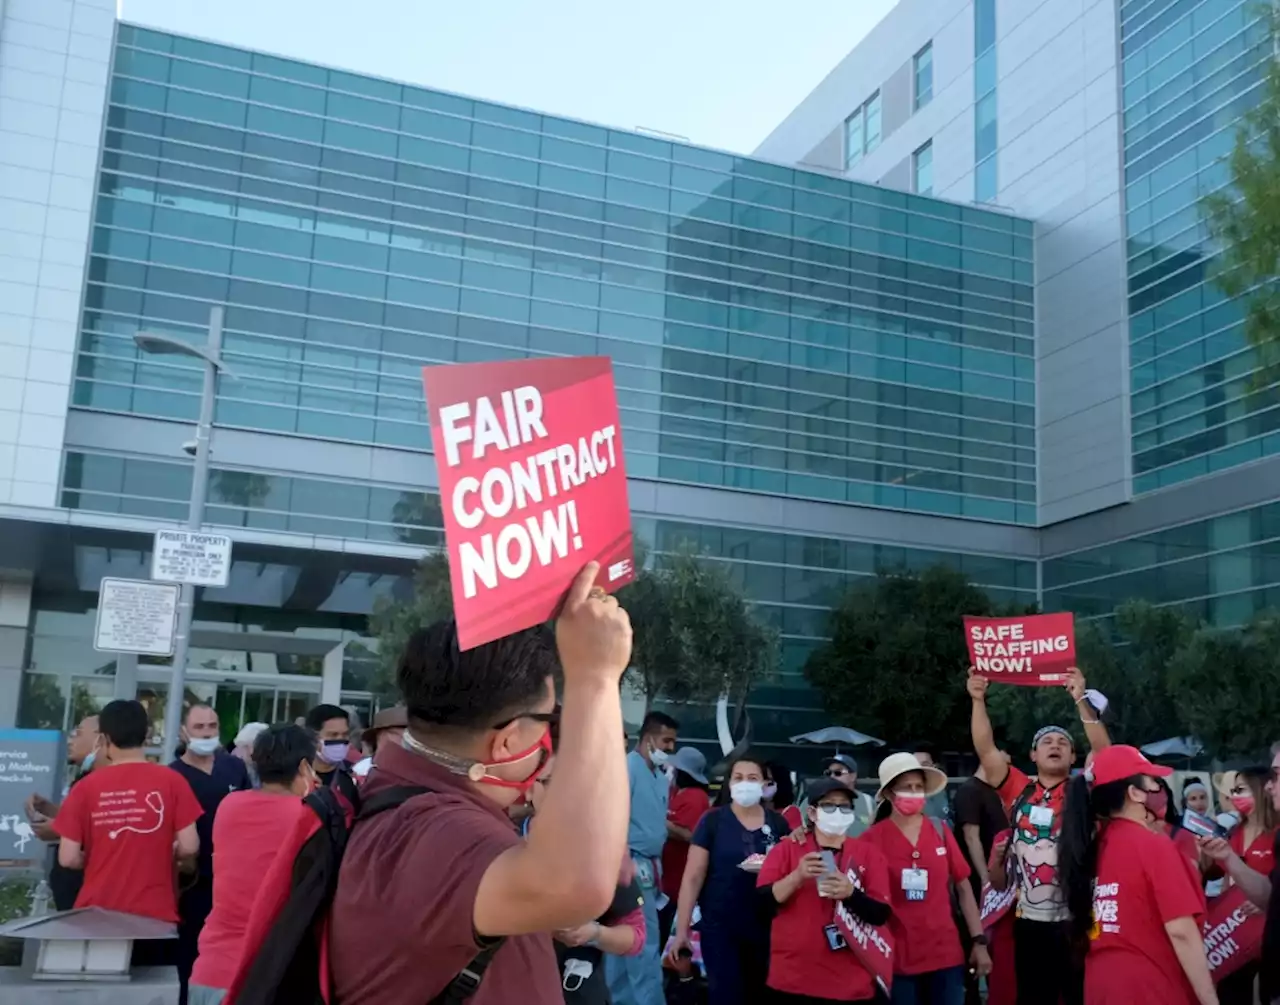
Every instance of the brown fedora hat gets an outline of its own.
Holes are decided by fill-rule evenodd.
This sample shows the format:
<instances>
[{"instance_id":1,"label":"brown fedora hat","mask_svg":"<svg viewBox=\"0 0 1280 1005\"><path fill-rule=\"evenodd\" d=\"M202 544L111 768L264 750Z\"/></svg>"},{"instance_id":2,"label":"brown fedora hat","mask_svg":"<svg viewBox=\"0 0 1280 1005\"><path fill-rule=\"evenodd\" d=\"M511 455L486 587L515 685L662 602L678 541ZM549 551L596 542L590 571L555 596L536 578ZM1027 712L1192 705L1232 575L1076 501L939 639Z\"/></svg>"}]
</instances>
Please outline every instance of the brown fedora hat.
<instances>
[{"instance_id":1,"label":"brown fedora hat","mask_svg":"<svg viewBox=\"0 0 1280 1005\"><path fill-rule=\"evenodd\" d=\"M370 726L363 731L361 737L361 744L367 744L372 748L376 748L377 735L388 728L407 728L408 724L407 707L398 705L379 711L375 716Z\"/></svg>"}]
</instances>

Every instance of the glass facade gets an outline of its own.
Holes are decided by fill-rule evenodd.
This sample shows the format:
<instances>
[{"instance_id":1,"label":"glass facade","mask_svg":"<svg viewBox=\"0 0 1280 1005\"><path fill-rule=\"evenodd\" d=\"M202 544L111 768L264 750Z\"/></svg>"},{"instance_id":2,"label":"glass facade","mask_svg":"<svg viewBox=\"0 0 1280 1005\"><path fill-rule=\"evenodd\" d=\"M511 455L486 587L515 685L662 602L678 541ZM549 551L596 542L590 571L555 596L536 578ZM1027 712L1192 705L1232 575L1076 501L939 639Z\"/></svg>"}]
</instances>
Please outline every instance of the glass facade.
<instances>
[{"instance_id":1,"label":"glass facade","mask_svg":"<svg viewBox=\"0 0 1280 1005\"><path fill-rule=\"evenodd\" d=\"M1242 625L1261 609L1280 607L1280 504L1268 504L1150 533L1121 542L1044 560L1043 565L1044 606L1048 610L1070 610L1082 617L1108 616L1124 601L1139 598L1158 604L1180 604L1209 623L1222 627Z\"/></svg>"},{"instance_id":2,"label":"glass facade","mask_svg":"<svg viewBox=\"0 0 1280 1005\"><path fill-rule=\"evenodd\" d=\"M1125 170L1129 283L1133 488L1141 493L1280 452L1280 405L1249 396L1254 357L1243 336L1241 306L1226 299L1208 277L1212 255L1198 202L1229 179L1225 158L1232 149L1240 120L1260 96L1272 54L1257 5L1250 0L1129 0L1121 5Z\"/></svg>"},{"instance_id":3,"label":"glass facade","mask_svg":"<svg viewBox=\"0 0 1280 1005\"><path fill-rule=\"evenodd\" d=\"M918 110L926 105L931 101L933 94L933 48L931 42L913 57L913 101L914 109Z\"/></svg>"},{"instance_id":4,"label":"glass facade","mask_svg":"<svg viewBox=\"0 0 1280 1005\"><path fill-rule=\"evenodd\" d=\"M597 352L614 358L630 475L1023 524L1035 522L1031 225L1022 220L821 175L121 25L114 69L73 404L82 407L191 420L197 409L200 373L180 358L139 357L131 335L142 327L200 340L210 303L227 303L225 357L238 379L221 381L216 419L220 425L430 450L419 375L421 364Z\"/></svg>"},{"instance_id":5,"label":"glass facade","mask_svg":"<svg viewBox=\"0 0 1280 1005\"><path fill-rule=\"evenodd\" d=\"M863 156L872 152L879 146L882 138L882 110L880 93L877 91L845 121L845 165L847 170L857 164Z\"/></svg>"},{"instance_id":6,"label":"glass facade","mask_svg":"<svg viewBox=\"0 0 1280 1005\"><path fill-rule=\"evenodd\" d=\"M933 143L929 141L913 153L913 187L915 192L922 195L931 195L933 188Z\"/></svg>"},{"instance_id":7,"label":"glass facade","mask_svg":"<svg viewBox=\"0 0 1280 1005\"><path fill-rule=\"evenodd\" d=\"M996 0L974 0L975 100L975 202L981 203L994 201L998 191L997 156L998 144L997 95L997 59Z\"/></svg>"}]
</instances>

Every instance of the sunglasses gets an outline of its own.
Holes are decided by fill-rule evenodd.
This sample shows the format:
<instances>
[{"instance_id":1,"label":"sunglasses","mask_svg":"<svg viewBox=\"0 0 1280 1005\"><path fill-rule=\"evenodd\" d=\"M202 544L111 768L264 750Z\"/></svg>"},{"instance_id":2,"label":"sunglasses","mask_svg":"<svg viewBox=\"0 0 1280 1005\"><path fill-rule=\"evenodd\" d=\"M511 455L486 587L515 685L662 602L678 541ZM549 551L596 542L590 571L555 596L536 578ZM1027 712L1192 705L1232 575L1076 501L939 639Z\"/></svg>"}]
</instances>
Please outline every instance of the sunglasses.
<instances>
[{"instance_id":1,"label":"sunglasses","mask_svg":"<svg viewBox=\"0 0 1280 1005\"><path fill-rule=\"evenodd\" d=\"M830 769L824 772L824 777L836 778L847 777L850 773L848 769L840 768L842 769Z\"/></svg>"},{"instance_id":2,"label":"sunglasses","mask_svg":"<svg viewBox=\"0 0 1280 1005\"><path fill-rule=\"evenodd\" d=\"M548 724L553 728L558 728L561 715L561 709L558 704L551 712L545 713L526 712L515 715L504 721L495 724L490 728L497 729L502 729L521 719L527 719Z\"/></svg>"}]
</instances>

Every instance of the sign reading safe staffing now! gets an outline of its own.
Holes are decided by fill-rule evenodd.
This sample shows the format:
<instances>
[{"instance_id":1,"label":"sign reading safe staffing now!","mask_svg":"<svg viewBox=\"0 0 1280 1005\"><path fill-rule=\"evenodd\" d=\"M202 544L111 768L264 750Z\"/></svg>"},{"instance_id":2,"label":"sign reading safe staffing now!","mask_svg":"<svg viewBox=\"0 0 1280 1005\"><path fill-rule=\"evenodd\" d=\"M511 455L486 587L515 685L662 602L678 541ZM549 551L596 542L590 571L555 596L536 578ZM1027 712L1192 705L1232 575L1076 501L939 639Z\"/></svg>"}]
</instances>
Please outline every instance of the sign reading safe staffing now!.
<instances>
[{"instance_id":1,"label":"sign reading safe staffing now!","mask_svg":"<svg viewBox=\"0 0 1280 1005\"><path fill-rule=\"evenodd\" d=\"M1072 613L1056 613L1008 618L964 617L964 629L971 662L978 673L992 681L1028 686L1044 686L1061 685L1066 681L1069 668L1075 664L1074 621Z\"/></svg>"},{"instance_id":2,"label":"sign reading safe staffing now!","mask_svg":"<svg viewBox=\"0 0 1280 1005\"><path fill-rule=\"evenodd\" d=\"M424 384L438 473L460 647L465 650L552 618L574 577L589 560L601 563L597 585L611 592L634 579L633 541L618 410L611 361L607 356L449 365L424 368Z\"/></svg>"}]
</instances>

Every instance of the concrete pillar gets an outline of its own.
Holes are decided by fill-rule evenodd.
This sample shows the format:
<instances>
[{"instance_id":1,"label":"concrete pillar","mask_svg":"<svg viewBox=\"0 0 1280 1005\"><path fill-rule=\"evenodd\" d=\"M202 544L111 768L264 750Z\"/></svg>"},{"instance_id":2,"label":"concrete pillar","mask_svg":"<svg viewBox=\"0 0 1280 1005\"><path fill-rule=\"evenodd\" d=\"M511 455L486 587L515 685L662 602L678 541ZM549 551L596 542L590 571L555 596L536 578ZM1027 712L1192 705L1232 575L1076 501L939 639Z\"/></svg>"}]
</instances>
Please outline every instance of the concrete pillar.
<instances>
[{"instance_id":1,"label":"concrete pillar","mask_svg":"<svg viewBox=\"0 0 1280 1005\"><path fill-rule=\"evenodd\" d=\"M31 614L32 574L0 571L0 728L11 728L16 726L26 652L28 630Z\"/></svg>"},{"instance_id":2,"label":"concrete pillar","mask_svg":"<svg viewBox=\"0 0 1280 1005\"><path fill-rule=\"evenodd\" d=\"M337 645L326 654L323 661L320 703L339 705L341 694L346 641Z\"/></svg>"}]
</instances>

